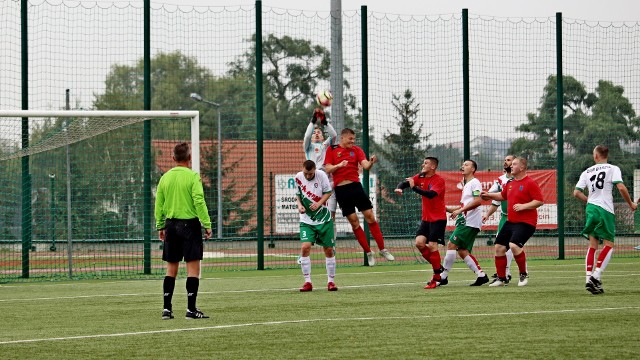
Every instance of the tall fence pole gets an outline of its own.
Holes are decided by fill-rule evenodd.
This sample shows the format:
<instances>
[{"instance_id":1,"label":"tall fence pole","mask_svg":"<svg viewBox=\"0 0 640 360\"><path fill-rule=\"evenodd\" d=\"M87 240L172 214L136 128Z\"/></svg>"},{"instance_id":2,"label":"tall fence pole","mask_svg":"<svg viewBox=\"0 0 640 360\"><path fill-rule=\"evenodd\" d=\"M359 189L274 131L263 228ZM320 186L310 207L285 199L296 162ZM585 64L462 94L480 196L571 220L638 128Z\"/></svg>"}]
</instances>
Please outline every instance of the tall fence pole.
<instances>
[{"instance_id":1,"label":"tall fence pole","mask_svg":"<svg viewBox=\"0 0 640 360\"><path fill-rule=\"evenodd\" d=\"M256 0L256 39L255 43L256 59L256 113L257 127L256 131L257 175L257 251L258 261L257 266L258 270L264 270L264 207L263 158L263 108L262 55L262 5L260 0Z\"/></svg>"},{"instance_id":2,"label":"tall fence pole","mask_svg":"<svg viewBox=\"0 0 640 360\"><path fill-rule=\"evenodd\" d=\"M151 234L152 228L151 203L152 199L151 194L151 120L145 120L143 124L143 224L143 259L144 274L151 274ZM150 46L150 0L144 0L144 92L144 110L151 110L151 70L150 59L151 55Z\"/></svg>"},{"instance_id":3,"label":"tall fence pole","mask_svg":"<svg viewBox=\"0 0 640 360\"><path fill-rule=\"evenodd\" d=\"M369 155L369 130L368 107L368 39L367 6L361 6L361 37L362 59L361 63L362 81L362 147L368 159ZM364 169L362 183L365 193L369 194L369 171ZM367 238L367 242L370 243L370 233L368 229L368 223L365 221L363 225ZM365 266L369 266L367 254L364 254L364 262Z\"/></svg>"},{"instance_id":4,"label":"tall fence pole","mask_svg":"<svg viewBox=\"0 0 640 360\"><path fill-rule=\"evenodd\" d=\"M557 212L558 234L558 259L565 259L564 218L564 146L563 129L564 131L563 118L564 114L563 109L564 92L563 85L563 76L562 65L563 61L562 48L562 13L558 12L556 15L556 41L557 63L556 113L557 125Z\"/></svg>"},{"instance_id":5,"label":"tall fence pole","mask_svg":"<svg viewBox=\"0 0 640 360\"><path fill-rule=\"evenodd\" d=\"M462 9L462 35L463 75L463 133L464 159L470 159L470 98L469 93L470 89L469 82L469 40L468 17L468 9Z\"/></svg>"},{"instance_id":6,"label":"tall fence pole","mask_svg":"<svg viewBox=\"0 0 640 360\"><path fill-rule=\"evenodd\" d=\"M31 180L29 164L29 156L25 156L21 158L22 190L22 220L21 224L22 230L22 278L29 278L29 251L31 247L31 238L32 234L31 227L32 223L31 202ZM28 87L28 7L28 0L21 0L21 60L22 81L21 85L22 89L22 110L29 110ZM25 149L29 147L29 118L23 117L21 126L22 148Z\"/></svg>"},{"instance_id":7,"label":"tall fence pole","mask_svg":"<svg viewBox=\"0 0 640 360\"><path fill-rule=\"evenodd\" d=\"M331 115L334 127L340 131L344 126L344 104L343 71L342 32L342 13L341 0L331 0L331 55L331 62L330 83L334 98L331 108Z\"/></svg>"}]
</instances>

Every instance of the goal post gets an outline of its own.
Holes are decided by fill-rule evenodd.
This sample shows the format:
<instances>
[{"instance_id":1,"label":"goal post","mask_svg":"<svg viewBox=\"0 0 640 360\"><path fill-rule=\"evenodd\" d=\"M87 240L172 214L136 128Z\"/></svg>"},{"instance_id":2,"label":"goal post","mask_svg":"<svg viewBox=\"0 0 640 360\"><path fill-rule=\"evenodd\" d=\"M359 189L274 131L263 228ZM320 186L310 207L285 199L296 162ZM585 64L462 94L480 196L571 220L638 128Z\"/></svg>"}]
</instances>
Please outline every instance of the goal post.
<instances>
[{"instance_id":1,"label":"goal post","mask_svg":"<svg viewBox=\"0 0 640 360\"><path fill-rule=\"evenodd\" d=\"M0 202L0 280L22 277L42 277L46 278L67 277L128 277L161 272L161 265L156 258L152 259L148 231L143 225L153 222L153 209L148 219L144 206L153 199L144 186L151 179L149 189L153 190L160 175L174 165L171 159L172 144L190 141L192 157L191 168L200 174L201 164L199 111L107 111L85 110L0 110L0 164L5 170L0 176L0 187L5 193ZM142 123L146 120L152 120L152 145L155 150L150 157L145 154ZM68 240L56 244L56 238Z\"/></svg>"}]
</instances>

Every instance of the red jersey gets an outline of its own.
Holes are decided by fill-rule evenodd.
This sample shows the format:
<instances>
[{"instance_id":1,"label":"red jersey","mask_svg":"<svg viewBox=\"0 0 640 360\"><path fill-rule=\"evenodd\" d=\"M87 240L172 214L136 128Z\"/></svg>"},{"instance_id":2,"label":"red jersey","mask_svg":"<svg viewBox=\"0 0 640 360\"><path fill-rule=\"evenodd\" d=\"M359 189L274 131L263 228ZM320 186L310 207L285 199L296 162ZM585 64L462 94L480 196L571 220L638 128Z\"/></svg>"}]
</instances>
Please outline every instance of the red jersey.
<instances>
[{"instance_id":1,"label":"red jersey","mask_svg":"<svg viewBox=\"0 0 640 360\"><path fill-rule=\"evenodd\" d=\"M508 221L515 223L525 223L536 226L538 217L537 209L532 209L517 211L513 211L513 205L527 203L533 200L543 201L543 197L539 185L532 179L528 176L526 176L520 180L513 179L507 182L501 193L503 198L507 199L508 211Z\"/></svg>"},{"instance_id":2,"label":"red jersey","mask_svg":"<svg viewBox=\"0 0 640 360\"><path fill-rule=\"evenodd\" d=\"M423 174L418 174L413 177L414 185L422 189L422 190L433 191L437 193L436 197L430 199L424 196L421 196L422 200L422 221L433 222L439 220L446 220L447 218L445 204L445 179L439 175L435 174L431 177L427 177Z\"/></svg>"},{"instance_id":3,"label":"red jersey","mask_svg":"<svg viewBox=\"0 0 640 360\"><path fill-rule=\"evenodd\" d=\"M359 177L359 165L363 160L367 160L363 150L359 147L354 145L353 147L348 149L342 147L339 145L333 145L327 149L324 164L336 165L347 159L348 165L344 167L336 169L332 174L333 177L334 187L344 180L349 180L353 182L360 182Z\"/></svg>"}]
</instances>

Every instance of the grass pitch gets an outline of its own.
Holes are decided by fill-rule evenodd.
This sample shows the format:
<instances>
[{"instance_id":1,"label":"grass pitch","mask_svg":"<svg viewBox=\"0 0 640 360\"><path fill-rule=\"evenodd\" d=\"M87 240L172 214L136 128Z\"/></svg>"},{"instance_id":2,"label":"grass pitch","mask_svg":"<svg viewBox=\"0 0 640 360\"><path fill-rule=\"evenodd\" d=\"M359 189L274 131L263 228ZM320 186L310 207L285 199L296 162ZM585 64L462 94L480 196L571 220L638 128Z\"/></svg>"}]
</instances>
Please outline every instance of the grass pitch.
<instances>
[{"instance_id":1,"label":"grass pitch","mask_svg":"<svg viewBox=\"0 0 640 360\"><path fill-rule=\"evenodd\" d=\"M204 320L184 320L186 297L183 278L177 280L173 304L176 319L164 321L160 318L162 307L162 280L116 281L86 281L0 285L0 351L3 359L205 358L220 359L411 359L438 358L508 359L547 358L637 358L640 350L640 259L613 258L603 276L604 294L595 296L585 291L583 261L529 261L530 278L527 287L518 287L516 281L506 288L468 287L475 277L460 261L451 273L449 285L431 290L422 290L432 273L424 266L394 266L338 268L336 280L339 292L326 292L326 276L322 267L314 267L312 275L315 289L309 293L298 292L303 280L299 270L252 271L214 274L201 280L198 306L212 318ZM494 273L492 264L484 263L488 273Z\"/></svg>"}]
</instances>

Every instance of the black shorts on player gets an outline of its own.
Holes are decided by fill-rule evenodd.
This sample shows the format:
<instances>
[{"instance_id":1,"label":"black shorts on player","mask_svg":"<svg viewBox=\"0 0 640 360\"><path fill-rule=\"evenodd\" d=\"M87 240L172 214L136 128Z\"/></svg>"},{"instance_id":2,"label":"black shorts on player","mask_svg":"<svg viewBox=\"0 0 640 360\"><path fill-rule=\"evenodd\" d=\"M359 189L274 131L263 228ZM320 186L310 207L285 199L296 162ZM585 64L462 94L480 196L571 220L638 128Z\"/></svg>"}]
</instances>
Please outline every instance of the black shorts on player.
<instances>
[{"instance_id":1,"label":"black shorts on player","mask_svg":"<svg viewBox=\"0 0 640 360\"><path fill-rule=\"evenodd\" d=\"M335 187L336 199L345 217L356 212L356 207L361 212L374 208L373 207L368 195L365 193L361 183L357 182L353 182L348 184Z\"/></svg>"},{"instance_id":2,"label":"black shorts on player","mask_svg":"<svg viewBox=\"0 0 640 360\"><path fill-rule=\"evenodd\" d=\"M507 221L497 235L496 239L495 244L503 245L509 248L509 243L515 243L518 247L523 248L524 246L534 233L535 231L535 226L525 223L520 222L518 223L514 223Z\"/></svg>"},{"instance_id":3,"label":"black shorts on player","mask_svg":"<svg viewBox=\"0 0 640 360\"><path fill-rule=\"evenodd\" d=\"M437 242L438 244L445 245L445 232L447 221L445 220L438 220L432 222L422 221L417 231L416 236L422 236L426 237L428 242Z\"/></svg>"}]
</instances>

